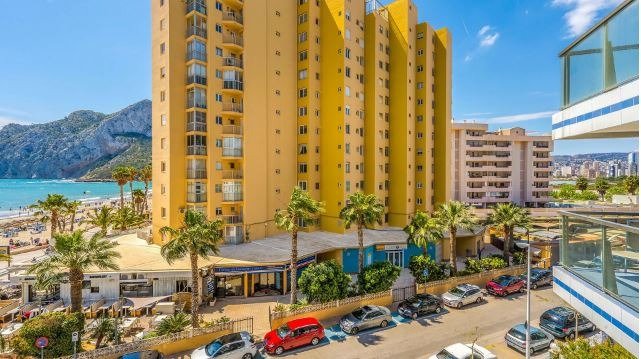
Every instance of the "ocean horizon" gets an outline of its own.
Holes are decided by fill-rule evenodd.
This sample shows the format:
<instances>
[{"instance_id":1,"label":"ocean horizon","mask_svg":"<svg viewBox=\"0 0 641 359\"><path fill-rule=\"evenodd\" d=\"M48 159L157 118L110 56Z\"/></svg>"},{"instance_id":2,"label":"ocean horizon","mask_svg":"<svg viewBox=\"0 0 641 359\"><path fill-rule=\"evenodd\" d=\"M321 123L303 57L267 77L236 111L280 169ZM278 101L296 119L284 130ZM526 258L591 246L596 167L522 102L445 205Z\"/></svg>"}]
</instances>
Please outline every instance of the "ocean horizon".
<instances>
[{"instance_id":1,"label":"ocean horizon","mask_svg":"<svg viewBox=\"0 0 641 359\"><path fill-rule=\"evenodd\" d=\"M20 208L24 208L36 203L37 200L41 200L46 198L47 194L61 194L71 200L79 200L85 202L96 201L114 198L118 198L120 194L119 186L114 182L85 182L72 179L0 179L0 217L4 217L17 215ZM144 189L144 183L140 182L134 182L134 189ZM129 186L125 185L125 194L129 193Z\"/></svg>"}]
</instances>

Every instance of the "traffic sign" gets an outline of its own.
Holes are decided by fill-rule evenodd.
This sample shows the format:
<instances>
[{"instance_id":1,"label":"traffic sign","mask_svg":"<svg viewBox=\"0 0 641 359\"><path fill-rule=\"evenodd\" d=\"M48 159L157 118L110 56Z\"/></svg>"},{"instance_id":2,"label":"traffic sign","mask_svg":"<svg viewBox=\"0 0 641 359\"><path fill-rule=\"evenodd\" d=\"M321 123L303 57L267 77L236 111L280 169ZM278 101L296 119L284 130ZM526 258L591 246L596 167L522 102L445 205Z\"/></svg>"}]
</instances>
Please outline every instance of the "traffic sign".
<instances>
[{"instance_id":1,"label":"traffic sign","mask_svg":"<svg viewBox=\"0 0 641 359\"><path fill-rule=\"evenodd\" d=\"M42 349L48 346L49 342L49 339L46 337L38 337L35 342L35 346L41 349Z\"/></svg>"},{"instance_id":2,"label":"traffic sign","mask_svg":"<svg viewBox=\"0 0 641 359\"><path fill-rule=\"evenodd\" d=\"M76 331L72 333L72 342L77 342L79 339L79 333L80 332Z\"/></svg>"}]
</instances>

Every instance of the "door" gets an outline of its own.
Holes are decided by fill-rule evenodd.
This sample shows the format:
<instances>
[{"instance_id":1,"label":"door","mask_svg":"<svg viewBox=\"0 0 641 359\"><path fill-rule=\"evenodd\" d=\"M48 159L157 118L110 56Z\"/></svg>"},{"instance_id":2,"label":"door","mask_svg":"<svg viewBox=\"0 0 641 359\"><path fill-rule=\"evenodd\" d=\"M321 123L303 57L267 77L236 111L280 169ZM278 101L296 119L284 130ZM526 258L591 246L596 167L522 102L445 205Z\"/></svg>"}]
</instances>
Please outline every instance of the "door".
<instances>
[{"instance_id":1,"label":"door","mask_svg":"<svg viewBox=\"0 0 641 359\"><path fill-rule=\"evenodd\" d=\"M404 251L388 251L386 252L387 256L387 261L388 261L394 265L402 268L404 263L403 252Z\"/></svg>"},{"instance_id":2,"label":"door","mask_svg":"<svg viewBox=\"0 0 641 359\"><path fill-rule=\"evenodd\" d=\"M541 332L532 332L532 346L535 350L539 350L544 348L547 347L548 341L548 339L546 335Z\"/></svg>"}]
</instances>

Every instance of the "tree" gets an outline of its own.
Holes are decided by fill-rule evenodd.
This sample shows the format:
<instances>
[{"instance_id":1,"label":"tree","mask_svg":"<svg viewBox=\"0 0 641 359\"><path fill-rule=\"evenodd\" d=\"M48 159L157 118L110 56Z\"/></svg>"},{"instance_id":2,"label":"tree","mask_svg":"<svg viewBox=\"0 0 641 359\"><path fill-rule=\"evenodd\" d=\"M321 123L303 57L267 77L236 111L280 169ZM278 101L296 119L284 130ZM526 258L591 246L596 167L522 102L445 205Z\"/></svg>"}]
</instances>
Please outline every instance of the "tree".
<instances>
[{"instance_id":1,"label":"tree","mask_svg":"<svg viewBox=\"0 0 641 359\"><path fill-rule=\"evenodd\" d=\"M349 196L345 207L341 209L339 216L344 222L345 229L349 229L354 222L357 227L357 231L359 250L359 254L358 263L359 273L363 271L364 256L363 233L363 228L370 226L376 223L382 224L382 218L384 211L384 206L374 194L365 194L361 192L356 192Z\"/></svg>"},{"instance_id":2,"label":"tree","mask_svg":"<svg viewBox=\"0 0 641 359\"><path fill-rule=\"evenodd\" d=\"M113 222L113 213L112 208L104 204L100 209L94 209L92 213L88 213L86 222L96 227L100 228L103 236L107 235L109 227Z\"/></svg>"},{"instance_id":3,"label":"tree","mask_svg":"<svg viewBox=\"0 0 641 359\"><path fill-rule=\"evenodd\" d=\"M291 288L290 303L296 303L297 295L297 269L298 253L297 249L298 233L301 225L305 225L324 211L324 204L313 199L309 193L303 190L298 187L294 187L287 208L277 211L274 218L277 227L291 233L291 248L290 277Z\"/></svg>"},{"instance_id":4,"label":"tree","mask_svg":"<svg viewBox=\"0 0 641 359\"><path fill-rule=\"evenodd\" d=\"M71 312L82 312L82 284L85 271L90 268L97 268L103 270L117 270L118 266L115 260L121 256L115 249L118 243L114 241L110 241L98 235L86 239L83 231L78 230L67 234L56 234L52 255L28 268L28 273L36 275L36 287L42 289L49 289L61 281L63 276L67 275L70 284L71 302Z\"/></svg>"},{"instance_id":5,"label":"tree","mask_svg":"<svg viewBox=\"0 0 641 359\"><path fill-rule=\"evenodd\" d=\"M60 312L48 312L26 321L23 326L19 329L17 334L11 340L11 346L15 353L23 357L27 357L40 358L40 350L34 344L37 338L44 336L49 339L49 344L44 352L44 358L58 358L72 355L74 350L73 342L71 340L72 333L77 331L82 337L85 321L84 314L80 313L75 313L67 314ZM79 345L77 350L81 351L82 347Z\"/></svg>"},{"instance_id":6,"label":"tree","mask_svg":"<svg viewBox=\"0 0 641 359\"><path fill-rule=\"evenodd\" d=\"M69 217L70 223L70 229L69 229L72 233L74 230L75 220L78 209L82 203L79 201L68 201L65 207L65 211L66 211Z\"/></svg>"},{"instance_id":7,"label":"tree","mask_svg":"<svg viewBox=\"0 0 641 359\"><path fill-rule=\"evenodd\" d=\"M512 203L499 203L494 207L492 211L488 216L487 220L488 224L497 228L500 228L503 234L503 257L505 262L509 264L510 250L512 246L511 239L515 227L529 228L531 222L531 218L528 211Z\"/></svg>"},{"instance_id":8,"label":"tree","mask_svg":"<svg viewBox=\"0 0 641 359\"><path fill-rule=\"evenodd\" d=\"M219 219L209 221L202 212L190 210L186 210L181 228L176 229L166 226L161 228L160 232L163 236L168 235L170 240L161 247L161 254L169 264L185 257L189 257L191 269L191 290L192 294L191 303L191 322L193 328L197 328L199 324L198 318L199 292L199 276L198 257L207 260L209 256L218 254L219 250L219 246L222 241L223 222Z\"/></svg>"},{"instance_id":9,"label":"tree","mask_svg":"<svg viewBox=\"0 0 641 359\"><path fill-rule=\"evenodd\" d=\"M580 190L581 191L585 191L588 187L588 180L584 177L578 177L576 183L576 189Z\"/></svg>"},{"instance_id":10,"label":"tree","mask_svg":"<svg viewBox=\"0 0 641 359\"><path fill-rule=\"evenodd\" d=\"M131 203L132 209L135 209L135 204L133 196L133 184L136 180L138 175L138 171L135 167L127 166L126 168L125 166L126 172L126 178L130 188Z\"/></svg>"},{"instance_id":11,"label":"tree","mask_svg":"<svg viewBox=\"0 0 641 359\"><path fill-rule=\"evenodd\" d=\"M182 331L189 326L190 322L189 316L182 312L178 312L161 320L157 327L155 331L158 336L177 333ZM192 326L193 324L193 317L192 319ZM194 308L192 307L192 313Z\"/></svg>"},{"instance_id":12,"label":"tree","mask_svg":"<svg viewBox=\"0 0 641 359\"><path fill-rule=\"evenodd\" d=\"M149 211L148 204L148 196L149 184L151 183L152 177L152 166L153 165L149 164L140 169L139 172L139 176L140 180L144 183L144 211L147 212Z\"/></svg>"},{"instance_id":13,"label":"tree","mask_svg":"<svg viewBox=\"0 0 641 359\"><path fill-rule=\"evenodd\" d=\"M103 343L103 340L106 339L110 342L114 338L114 334L117 330L115 319L106 317L100 317L96 325L91 332L91 337L96 339L95 347L100 348Z\"/></svg>"},{"instance_id":14,"label":"tree","mask_svg":"<svg viewBox=\"0 0 641 359\"><path fill-rule=\"evenodd\" d=\"M428 243L435 243L443 239L443 228L440 224L437 219L424 212L417 211L408 225L403 229L408 235L408 242L414 243L417 246L423 248L423 254L426 258L428 255Z\"/></svg>"},{"instance_id":15,"label":"tree","mask_svg":"<svg viewBox=\"0 0 641 359\"><path fill-rule=\"evenodd\" d=\"M623 359L633 359L636 357L630 353L619 344L610 342L609 340L599 344L591 344L586 338L577 338L579 339L563 342L558 342L558 348L551 351L550 356L551 359L608 359L612 358Z\"/></svg>"},{"instance_id":16,"label":"tree","mask_svg":"<svg viewBox=\"0 0 641 359\"><path fill-rule=\"evenodd\" d=\"M118 185L120 189L120 209L124 208L124 187L128 182L130 173L127 167L123 166L117 166L112 172L112 177Z\"/></svg>"},{"instance_id":17,"label":"tree","mask_svg":"<svg viewBox=\"0 0 641 359\"><path fill-rule=\"evenodd\" d=\"M51 239L53 239L57 233L57 231L61 214L65 209L68 202L68 199L64 196L60 194L48 194L46 199L44 201L38 200L34 206L36 209L36 214L42 216L41 220L45 221L48 219L51 223Z\"/></svg>"},{"instance_id":18,"label":"tree","mask_svg":"<svg viewBox=\"0 0 641 359\"><path fill-rule=\"evenodd\" d=\"M442 226L449 232L450 242L450 261L449 259L452 274L455 274L457 270L456 265L456 238L459 227L468 230L472 230L474 225L477 221L476 217L472 212L469 206L459 201L450 201L439 206L436 216L438 223Z\"/></svg>"},{"instance_id":19,"label":"tree","mask_svg":"<svg viewBox=\"0 0 641 359\"><path fill-rule=\"evenodd\" d=\"M129 228L137 226L143 223L143 218L136 213L132 208L126 207L117 210L112 217L112 223L114 227L122 231L123 231Z\"/></svg>"},{"instance_id":20,"label":"tree","mask_svg":"<svg viewBox=\"0 0 641 359\"><path fill-rule=\"evenodd\" d=\"M638 176L634 175L633 176L629 176L624 179L623 183L626 190L629 195L632 195L636 194L637 190L639 187L639 180Z\"/></svg>"},{"instance_id":21,"label":"tree","mask_svg":"<svg viewBox=\"0 0 641 359\"><path fill-rule=\"evenodd\" d=\"M298 284L302 293L304 294L308 302L326 302L343 299L348 295L348 289L351 281L350 276L343 272L342 267L334 260L330 260L319 263L312 263L304 270L298 280Z\"/></svg>"},{"instance_id":22,"label":"tree","mask_svg":"<svg viewBox=\"0 0 641 359\"><path fill-rule=\"evenodd\" d=\"M143 215L144 209L145 196L144 191L139 189L135 189L132 193L132 201L134 205L134 209L138 214Z\"/></svg>"},{"instance_id":23,"label":"tree","mask_svg":"<svg viewBox=\"0 0 641 359\"><path fill-rule=\"evenodd\" d=\"M376 293L388 290L391 288L395 281L400 276L401 269L388 261L384 261L382 262L377 262L365 268L358 276L359 290L364 293Z\"/></svg>"},{"instance_id":24,"label":"tree","mask_svg":"<svg viewBox=\"0 0 641 359\"><path fill-rule=\"evenodd\" d=\"M438 263L428 256L412 256L410 260L409 267L410 272L414 276L416 283L426 283L430 281L442 280L447 278L444 270L442 265Z\"/></svg>"}]
</instances>

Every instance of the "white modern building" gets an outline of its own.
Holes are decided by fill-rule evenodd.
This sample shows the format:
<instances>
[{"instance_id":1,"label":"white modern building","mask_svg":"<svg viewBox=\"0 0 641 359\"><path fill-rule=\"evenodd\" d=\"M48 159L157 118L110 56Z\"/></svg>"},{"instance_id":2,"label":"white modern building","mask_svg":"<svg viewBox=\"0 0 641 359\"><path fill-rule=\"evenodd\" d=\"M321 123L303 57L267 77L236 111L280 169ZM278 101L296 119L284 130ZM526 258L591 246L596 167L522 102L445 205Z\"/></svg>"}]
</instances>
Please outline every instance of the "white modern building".
<instances>
[{"instance_id":1,"label":"white modern building","mask_svg":"<svg viewBox=\"0 0 641 359\"><path fill-rule=\"evenodd\" d=\"M630 213L588 213L562 212L563 239L560 244L561 262L554 269L554 292L590 320L610 337L637 357L639 352L639 233L638 208L632 208ZM638 0L626 0L601 21L576 40L560 54L562 60L563 98L561 111L553 116L553 136L554 140L577 139L639 137L639 90L638 86L639 60L639 13ZM619 166L613 164L607 168L610 176L620 175Z\"/></svg>"}]
</instances>

